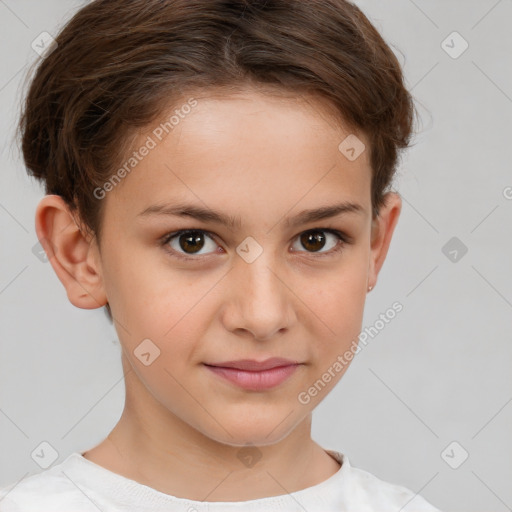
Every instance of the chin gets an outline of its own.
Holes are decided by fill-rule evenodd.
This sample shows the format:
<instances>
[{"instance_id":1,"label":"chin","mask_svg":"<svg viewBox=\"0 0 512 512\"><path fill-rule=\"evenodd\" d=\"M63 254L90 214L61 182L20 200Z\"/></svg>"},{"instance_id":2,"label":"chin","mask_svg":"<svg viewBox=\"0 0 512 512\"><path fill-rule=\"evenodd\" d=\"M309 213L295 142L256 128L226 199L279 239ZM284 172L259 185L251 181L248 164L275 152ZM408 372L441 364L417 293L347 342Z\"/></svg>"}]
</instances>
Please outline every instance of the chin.
<instances>
[{"instance_id":1,"label":"chin","mask_svg":"<svg viewBox=\"0 0 512 512\"><path fill-rule=\"evenodd\" d=\"M235 418L225 415L219 420L220 426L216 421L207 431L201 430L203 434L215 441L224 444L235 447L245 447L249 445L258 446L263 446L272 445L279 442L286 437L293 429L296 425L291 423L292 419L291 415L287 417L289 410L285 410L281 415L272 414L262 418L258 418L254 415L238 414Z\"/></svg>"}]
</instances>

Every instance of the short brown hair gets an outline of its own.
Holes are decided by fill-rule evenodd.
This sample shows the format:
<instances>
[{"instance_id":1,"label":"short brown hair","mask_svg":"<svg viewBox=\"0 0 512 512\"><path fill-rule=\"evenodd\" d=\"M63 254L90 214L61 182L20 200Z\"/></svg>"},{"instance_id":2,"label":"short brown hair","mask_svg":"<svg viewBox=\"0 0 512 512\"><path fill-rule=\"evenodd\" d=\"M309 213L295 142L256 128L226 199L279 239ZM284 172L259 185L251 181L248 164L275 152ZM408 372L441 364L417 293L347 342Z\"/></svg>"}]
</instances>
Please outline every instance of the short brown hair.
<instances>
[{"instance_id":1,"label":"short brown hair","mask_svg":"<svg viewBox=\"0 0 512 512\"><path fill-rule=\"evenodd\" d=\"M415 110L411 95L405 88L402 72L396 56L361 10L348 0L94 0L75 14L56 37L57 47L40 62L31 81L19 123L23 156L29 173L45 183L46 193L61 195L72 211L78 211L80 221L100 242L103 204L92 191L104 185L124 158L132 135L152 122L175 100L192 90L212 88L242 88L247 85L268 86L296 95L309 94L327 100L341 121L369 136L372 173L371 195L373 217L377 216L397 167L399 150L409 146Z\"/></svg>"}]
</instances>

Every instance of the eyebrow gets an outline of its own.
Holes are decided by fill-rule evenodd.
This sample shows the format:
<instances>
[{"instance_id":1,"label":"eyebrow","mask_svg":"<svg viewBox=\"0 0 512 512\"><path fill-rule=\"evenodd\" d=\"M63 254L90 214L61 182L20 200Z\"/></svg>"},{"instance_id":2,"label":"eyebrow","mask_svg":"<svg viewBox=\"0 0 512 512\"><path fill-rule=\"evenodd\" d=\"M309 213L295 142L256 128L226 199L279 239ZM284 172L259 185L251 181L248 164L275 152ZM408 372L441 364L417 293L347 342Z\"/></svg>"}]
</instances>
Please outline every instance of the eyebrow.
<instances>
[{"instance_id":1,"label":"eyebrow","mask_svg":"<svg viewBox=\"0 0 512 512\"><path fill-rule=\"evenodd\" d=\"M194 205L181 203L182 204L157 204L149 206L137 215L137 217L148 217L158 215L169 216L190 217L201 221L221 224L233 229L241 227L241 220L239 216L230 216L214 210ZM325 219L349 213L365 214L366 209L359 204L350 202L343 202L333 205L323 206L318 208L305 210L291 218L286 218L284 222L286 227L295 226Z\"/></svg>"}]
</instances>

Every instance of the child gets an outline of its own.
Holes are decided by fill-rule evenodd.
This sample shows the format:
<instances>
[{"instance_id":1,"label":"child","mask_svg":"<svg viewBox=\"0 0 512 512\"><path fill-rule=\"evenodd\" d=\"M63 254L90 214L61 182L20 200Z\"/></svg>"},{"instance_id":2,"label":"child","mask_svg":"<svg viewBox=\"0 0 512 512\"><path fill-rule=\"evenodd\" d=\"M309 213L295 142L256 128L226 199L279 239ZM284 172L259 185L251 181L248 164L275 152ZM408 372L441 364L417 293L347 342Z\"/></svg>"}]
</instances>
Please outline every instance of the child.
<instances>
[{"instance_id":1,"label":"child","mask_svg":"<svg viewBox=\"0 0 512 512\"><path fill-rule=\"evenodd\" d=\"M85 310L105 306L116 328L122 348L127 402L120 420L104 441L83 453L73 452L61 463L2 490L2 512L165 511L321 511L436 512L420 495L352 466L344 453L324 449L311 439L311 413L340 380L356 352L367 290L374 288L401 211L401 196L388 190L396 168L399 150L408 147L415 110L395 55L360 10L345 0L96 0L83 7L63 29L41 61L29 89L20 124L23 155L29 172L45 183L46 194L36 210L36 232L72 304Z\"/></svg>"}]
</instances>

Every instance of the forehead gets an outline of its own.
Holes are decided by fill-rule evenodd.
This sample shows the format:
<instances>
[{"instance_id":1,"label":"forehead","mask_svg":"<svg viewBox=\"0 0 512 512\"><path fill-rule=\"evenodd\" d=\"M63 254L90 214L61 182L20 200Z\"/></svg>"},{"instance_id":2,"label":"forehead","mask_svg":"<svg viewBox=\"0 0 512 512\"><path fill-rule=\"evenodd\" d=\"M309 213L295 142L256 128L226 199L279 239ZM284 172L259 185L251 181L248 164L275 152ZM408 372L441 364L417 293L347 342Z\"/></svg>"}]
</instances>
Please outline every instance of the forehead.
<instances>
[{"instance_id":1,"label":"forehead","mask_svg":"<svg viewBox=\"0 0 512 512\"><path fill-rule=\"evenodd\" d=\"M228 94L217 92L201 92L182 97L138 135L131 151L137 151L146 146L152 146L108 197L109 202L115 196L125 202L127 207L142 207L151 203L188 198L203 199L207 205L213 196L222 197L223 204L252 201L256 204L257 195L262 195L261 200L273 200L280 196L284 207L308 193L310 202L317 197L328 200L343 193L349 198L369 196L371 175L367 150L352 162L340 151L339 145L349 136L355 136L350 128L342 123L329 104L315 97L274 94L253 90ZM357 132L357 138L368 147L368 142L364 134Z\"/></svg>"},{"instance_id":2,"label":"forehead","mask_svg":"<svg viewBox=\"0 0 512 512\"><path fill-rule=\"evenodd\" d=\"M181 122L174 128L181 128L180 132L193 130L197 136L211 136L216 137L223 132L236 132L237 139L249 135L255 142L266 135L287 135L291 143L294 139L302 143L320 138L332 137L331 143L340 138L354 132L340 116L333 105L322 97L309 94L296 94L269 86L261 89L247 88L227 94L224 90L214 89L210 91L198 91L193 95L185 96L173 103L172 111L178 110L193 97L198 103L185 118L194 118L195 122L187 123ZM281 137L278 141L282 144L286 141ZM364 139L364 135L358 133Z\"/></svg>"}]
</instances>

